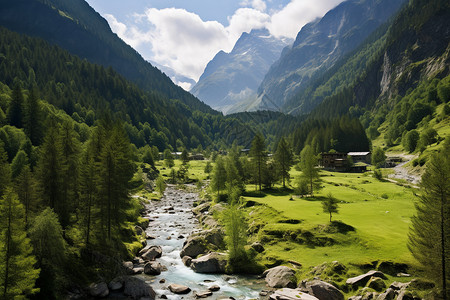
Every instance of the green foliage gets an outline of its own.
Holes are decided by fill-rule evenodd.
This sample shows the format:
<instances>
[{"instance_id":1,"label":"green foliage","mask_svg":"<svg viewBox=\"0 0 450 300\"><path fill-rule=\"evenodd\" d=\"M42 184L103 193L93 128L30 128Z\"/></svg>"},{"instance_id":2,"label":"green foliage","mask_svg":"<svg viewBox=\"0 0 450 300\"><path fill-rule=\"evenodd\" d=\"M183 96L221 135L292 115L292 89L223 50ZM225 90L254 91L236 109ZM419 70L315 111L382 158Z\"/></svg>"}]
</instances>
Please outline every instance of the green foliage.
<instances>
[{"instance_id":1,"label":"green foliage","mask_svg":"<svg viewBox=\"0 0 450 300\"><path fill-rule=\"evenodd\" d=\"M0 292L2 299L11 299L21 296L29 296L39 291L34 288L35 282L39 275L39 269L33 269L37 259L32 254L33 248L30 244L30 240L27 236L25 228L24 215L24 209L17 196L9 187L0 201Z\"/></svg>"},{"instance_id":2,"label":"green foliage","mask_svg":"<svg viewBox=\"0 0 450 300\"><path fill-rule=\"evenodd\" d=\"M212 172L213 168L210 161L207 161L206 166L205 164L204 172L208 174Z\"/></svg>"},{"instance_id":3,"label":"green foliage","mask_svg":"<svg viewBox=\"0 0 450 300\"><path fill-rule=\"evenodd\" d=\"M255 135L255 136L252 142L252 146L251 146L249 155L251 159L252 167L253 179L255 183L259 188L259 192L262 189L263 177L266 171L267 156L265 143L262 135L259 133Z\"/></svg>"},{"instance_id":4,"label":"green foliage","mask_svg":"<svg viewBox=\"0 0 450 300\"><path fill-rule=\"evenodd\" d=\"M382 181L383 179L383 175L381 170L377 168L377 169L374 170L374 176L377 180Z\"/></svg>"},{"instance_id":5,"label":"green foliage","mask_svg":"<svg viewBox=\"0 0 450 300\"><path fill-rule=\"evenodd\" d=\"M11 103L10 104L7 113L9 124L18 128L21 128L23 124L22 120L23 118L23 104L24 100L21 88L19 83L17 82L16 82L12 91Z\"/></svg>"},{"instance_id":6,"label":"green foliage","mask_svg":"<svg viewBox=\"0 0 450 300\"><path fill-rule=\"evenodd\" d=\"M217 199L219 202L220 198L220 194L223 189L225 189L225 185L227 180L227 173L225 164L224 159L220 156L218 156L213 170L213 173L211 181L210 186L212 190L217 192Z\"/></svg>"},{"instance_id":7,"label":"green foliage","mask_svg":"<svg viewBox=\"0 0 450 300\"><path fill-rule=\"evenodd\" d=\"M11 169L8 160L7 154L4 150L2 141L0 141L0 197L3 196L4 192L9 184L11 180Z\"/></svg>"},{"instance_id":8,"label":"green foliage","mask_svg":"<svg viewBox=\"0 0 450 300\"><path fill-rule=\"evenodd\" d=\"M154 167L155 165L153 157L152 150L148 147L146 147L143 155L142 160L143 162L149 164L149 165Z\"/></svg>"},{"instance_id":9,"label":"green foliage","mask_svg":"<svg viewBox=\"0 0 450 300\"><path fill-rule=\"evenodd\" d=\"M377 147L375 148L374 149L372 155L372 166L373 164L376 168L380 168L385 162L386 158L385 151L381 148Z\"/></svg>"},{"instance_id":10,"label":"green foliage","mask_svg":"<svg viewBox=\"0 0 450 300\"><path fill-rule=\"evenodd\" d=\"M231 204L223 213L223 218L225 225L225 240L229 254L228 259L228 263L233 273L238 272L245 272L245 266L248 265L248 257L246 252L245 247L247 243L247 232L248 226L245 219L244 214L239 208L237 204Z\"/></svg>"},{"instance_id":11,"label":"green foliage","mask_svg":"<svg viewBox=\"0 0 450 300\"><path fill-rule=\"evenodd\" d=\"M275 163L277 170L277 172L282 179L283 188L286 186L286 181L289 182L290 176L290 169L293 164L293 154L287 141L282 137L278 143L274 157Z\"/></svg>"},{"instance_id":12,"label":"green foliage","mask_svg":"<svg viewBox=\"0 0 450 300\"><path fill-rule=\"evenodd\" d=\"M412 225L409 237L409 249L425 270L427 278L432 279L438 286L442 294L444 299L449 297L449 292L448 283L450 279L449 265L450 261L450 207L449 203L450 191L450 141L447 139L441 152L433 155L427 166L426 172L422 177L421 195L420 200L416 205L416 214L412 219Z\"/></svg>"},{"instance_id":13,"label":"green foliage","mask_svg":"<svg viewBox=\"0 0 450 300\"><path fill-rule=\"evenodd\" d=\"M412 130L405 134L405 135L402 141L403 146L405 149L406 150L411 153L414 152L418 144L420 136L417 130Z\"/></svg>"},{"instance_id":14,"label":"green foliage","mask_svg":"<svg viewBox=\"0 0 450 300\"><path fill-rule=\"evenodd\" d=\"M302 172L302 177L308 181L309 191L308 191L311 196L313 196L315 190L320 189L320 181L319 172L317 168L316 168L318 160L314 153L312 149L309 145L306 145L304 149L300 152L300 169ZM303 187L299 186L299 190L303 190ZM302 184L302 182L299 183Z\"/></svg>"},{"instance_id":15,"label":"green foliage","mask_svg":"<svg viewBox=\"0 0 450 300\"><path fill-rule=\"evenodd\" d=\"M40 295L43 296L45 295L52 298L53 293L62 289L61 275L64 274L63 270L67 255L67 244L63 237L63 230L58 220L58 216L52 209L47 207L34 219L29 231L30 238L34 248L34 252L38 260L38 264L42 271L42 274L39 281L39 285L41 288Z\"/></svg>"},{"instance_id":16,"label":"green foliage","mask_svg":"<svg viewBox=\"0 0 450 300\"><path fill-rule=\"evenodd\" d=\"M158 176L158 177L155 184L156 189L161 196L163 195L166 188L166 185L162 176Z\"/></svg>"},{"instance_id":17,"label":"green foliage","mask_svg":"<svg viewBox=\"0 0 450 300\"><path fill-rule=\"evenodd\" d=\"M330 220L330 224L332 220L332 213L338 213L338 202L339 202L330 192L324 200L322 200L322 205L323 211L324 213L328 213L330 217L329 222Z\"/></svg>"},{"instance_id":18,"label":"green foliage","mask_svg":"<svg viewBox=\"0 0 450 300\"><path fill-rule=\"evenodd\" d=\"M165 149L164 152L164 162L166 166L166 167L171 168L175 165L173 156L170 150L169 149Z\"/></svg>"},{"instance_id":19,"label":"green foliage","mask_svg":"<svg viewBox=\"0 0 450 300\"><path fill-rule=\"evenodd\" d=\"M31 171L29 166L25 165L18 176L15 181L15 190L18 196L20 201L24 207L25 211L25 220L26 228L28 228L30 218L32 213L36 212L39 205L38 201L36 187L37 184L32 172Z\"/></svg>"},{"instance_id":20,"label":"green foliage","mask_svg":"<svg viewBox=\"0 0 450 300\"><path fill-rule=\"evenodd\" d=\"M29 164L28 157L26 153L22 150L19 150L13 160L11 164L11 174L13 179L17 177L21 172L24 167Z\"/></svg>"}]
</instances>

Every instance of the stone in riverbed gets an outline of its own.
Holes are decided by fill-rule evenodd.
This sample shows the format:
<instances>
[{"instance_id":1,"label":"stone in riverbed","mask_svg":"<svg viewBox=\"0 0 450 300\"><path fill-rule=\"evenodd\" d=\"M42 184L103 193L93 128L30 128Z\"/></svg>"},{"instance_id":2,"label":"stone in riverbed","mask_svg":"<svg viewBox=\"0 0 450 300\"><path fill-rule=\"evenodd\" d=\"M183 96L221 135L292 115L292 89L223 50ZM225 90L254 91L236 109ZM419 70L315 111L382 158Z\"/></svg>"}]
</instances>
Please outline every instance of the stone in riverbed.
<instances>
[{"instance_id":1,"label":"stone in riverbed","mask_svg":"<svg viewBox=\"0 0 450 300\"><path fill-rule=\"evenodd\" d=\"M177 294L186 294L190 292L192 290L188 287L183 285L175 284L170 284L169 287L168 287L171 292Z\"/></svg>"},{"instance_id":2,"label":"stone in riverbed","mask_svg":"<svg viewBox=\"0 0 450 300\"><path fill-rule=\"evenodd\" d=\"M278 288L296 288L295 277L295 271L289 267L283 266L278 266L265 271L263 275L269 287Z\"/></svg>"},{"instance_id":3,"label":"stone in riverbed","mask_svg":"<svg viewBox=\"0 0 450 300\"><path fill-rule=\"evenodd\" d=\"M162 248L159 246L152 246L146 250L141 256L144 260L149 261L155 260L156 258L160 258L162 255Z\"/></svg>"},{"instance_id":4,"label":"stone in riverbed","mask_svg":"<svg viewBox=\"0 0 450 300\"><path fill-rule=\"evenodd\" d=\"M201 292L197 292L194 294L196 298L206 298L213 295L214 294L210 291L205 291Z\"/></svg>"},{"instance_id":5,"label":"stone in riverbed","mask_svg":"<svg viewBox=\"0 0 450 300\"><path fill-rule=\"evenodd\" d=\"M192 261L192 257L188 256L184 256L182 259L183 264L188 267L190 266Z\"/></svg>"},{"instance_id":6,"label":"stone in riverbed","mask_svg":"<svg viewBox=\"0 0 450 300\"><path fill-rule=\"evenodd\" d=\"M112 291L117 291L122 289L124 285L124 281L123 277L117 277L112 280L111 281L108 285L109 289Z\"/></svg>"},{"instance_id":7,"label":"stone in riverbed","mask_svg":"<svg viewBox=\"0 0 450 300\"><path fill-rule=\"evenodd\" d=\"M208 290L213 292L218 291L220 290L220 286L216 285L213 285L209 287Z\"/></svg>"},{"instance_id":8,"label":"stone in riverbed","mask_svg":"<svg viewBox=\"0 0 450 300\"><path fill-rule=\"evenodd\" d=\"M155 299L156 295L156 294L152 287L144 279L137 277L132 276L128 276L124 278L124 291L123 293L127 296L129 296L134 299L139 299L143 297L147 297L151 299Z\"/></svg>"},{"instance_id":9,"label":"stone in riverbed","mask_svg":"<svg viewBox=\"0 0 450 300\"><path fill-rule=\"evenodd\" d=\"M109 290L107 284L104 282L100 282L102 283L92 283L89 287L89 294L94 297L103 298L109 295Z\"/></svg>"},{"instance_id":10,"label":"stone in riverbed","mask_svg":"<svg viewBox=\"0 0 450 300\"><path fill-rule=\"evenodd\" d=\"M254 242L251 246L251 248L253 248L256 252L260 253L264 252L265 249L264 248L262 244L258 242Z\"/></svg>"},{"instance_id":11,"label":"stone in riverbed","mask_svg":"<svg viewBox=\"0 0 450 300\"><path fill-rule=\"evenodd\" d=\"M144 273L148 275L158 275L162 273L163 267L159 262L152 261L147 263L146 263L144 267Z\"/></svg>"},{"instance_id":12,"label":"stone in riverbed","mask_svg":"<svg viewBox=\"0 0 450 300\"><path fill-rule=\"evenodd\" d=\"M225 272L225 268L227 263L227 254L213 252L196 259L192 259L190 267L197 273L212 273L221 274Z\"/></svg>"}]
</instances>

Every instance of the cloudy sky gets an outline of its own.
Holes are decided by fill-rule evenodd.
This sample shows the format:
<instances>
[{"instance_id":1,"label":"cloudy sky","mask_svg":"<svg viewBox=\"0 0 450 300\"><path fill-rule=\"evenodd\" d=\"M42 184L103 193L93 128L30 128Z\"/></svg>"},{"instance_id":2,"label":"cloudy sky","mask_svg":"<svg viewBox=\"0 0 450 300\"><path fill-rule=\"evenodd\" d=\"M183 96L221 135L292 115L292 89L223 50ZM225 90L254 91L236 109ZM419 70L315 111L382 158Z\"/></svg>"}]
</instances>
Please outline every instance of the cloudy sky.
<instances>
[{"instance_id":1,"label":"cloudy sky","mask_svg":"<svg viewBox=\"0 0 450 300\"><path fill-rule=\"evenodd\" d=\"M203 72L206 65L220 49L226 52L230 52L235 43L243 32L248 32L253 29L267 28L275 36L281 38L285 37L294 38L303 25L324 14L344 0L126 0L88 0L86 1L108 21L112 30L126 42L134 48L146 59L171 68L179 74L197 81ZM177 82L186 89L190 88L189 83Z\"/></svg>"}]
</instances>

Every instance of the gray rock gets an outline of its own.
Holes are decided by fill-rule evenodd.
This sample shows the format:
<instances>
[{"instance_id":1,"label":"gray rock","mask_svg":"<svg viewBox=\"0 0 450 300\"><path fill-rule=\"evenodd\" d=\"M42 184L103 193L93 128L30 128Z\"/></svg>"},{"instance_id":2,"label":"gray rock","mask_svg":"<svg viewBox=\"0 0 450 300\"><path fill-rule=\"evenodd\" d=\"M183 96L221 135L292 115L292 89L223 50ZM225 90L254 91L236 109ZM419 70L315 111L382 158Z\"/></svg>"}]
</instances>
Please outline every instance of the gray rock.
<instances>
[{"instance_id":1,"label":"gray rock","mask_svg":"<svg viewBox=\"0 0 450 300\"><path fill-rule=\"evenodd\" d=\"M196 298L206 298L213 295L213 293L212 292L208 290L209 291L197 292L194 294Z\"/></svg>"},{"instance_id":2,"label":"gray rock","mask_svg":"<svg viewBox=\"0 0 450 300\"><path fill-rule=\"evenodd\" d=\"M278 300L319 300L319 299L311 295L305 293L299 290L300 289L283 288L283 289L276 290L270 297L269 299Z\"/></svg>"},{"instance_id":3,"label":"gray rock","mask_svg":"<svg viewBox=\"0 0 450 300\"><path fill-rule=\"evenodd\" d=\"M156 258L160 258L162 255L162 248L159 246L152 246L146 250L141 256L144 260L149 261L155 260Z\"/></svg>"},{"instance_id":4,"label":"gray rock","mask_svg":"<svg viewBox=\"0 0 450 300\"><path fill-rule=\"evenodd\" d=\"M180 253L180 257L183 257L188 256L194 258L201 254L206 254L207 250L206 244L204 238L199 236L190 236L184 244L182 249Z\"/></svg>"},{"instance_id":5,"label":"gray rock","mask_svg":"<svg viewBox=\"0 0 450 300\"><path fill-rule=\"evenodd\" d=\"M190 266L192 261L192 257L188 256L184 256L182 259L183 264L188 267Z\"/></svg>"},{"instance_id":6,"label":"gray rock","mask_svg":"<svg viewBox=\"0 0 450 300\"><path fill-rule=\"evenodd\" d=\"M283 266L278 266L267 270L263 273L263 277L265 274L265 279L269 287L278 288L291 288L291 289L296 287L295 279L294 274L295 276L295 271L289 267Z\"/></svg>"},{"instance_id":7,"label":"gray rock","mask_svg":"<svg viewBox=\"0 0 450 300\"><path fill-rule=\"evenodd\" d=\"M300 290L314 296L320 300L344 300L344 296L342 292L338 289L332 285L326 282L318 280L314 280L307 282L302 282L299 286Z\"/></svg>"},{"instance_id":8,"label":"gray rock","mask_svg":"<svg viewBox=\"0 0 450 300\"><path fill-rule=\"evenodd\" d=\"M392 288L388 288L385 292L379 295L376 299L377 300L391 300L395 299L396 294L394 290Z\"/></svg>"},{"instance_id":9,"label":"gray rock","mask_svg":"<svg viewBox=\"0 0 450 300\"><path fill-rule=\"evenodd\" d=\"M406 290L401 290L397 298L397 300L413 300L415 299L411 292Z\"/></svg>"},{"instance_id":10,"label":"gray rock","mask_svg":"<svg viewBox=\"0 0 450 300\"><path fill-rule=\"evenodd\" d=\"M257 252L260 253L264 252L265 249L264 248L262 244L258 242L256 242L252 244L251 247L252 248Z\"/></svg>"},{"instance_id":11,"label":"gray rock","mask_svg":"<svg viewBox=\"0 0 450 300\"><path fill-rule=\"evenodd\" d=\"M186 294L190 292L192 290L188 287L183 285L175 284L170 284L169 287L168 287L171 292L177 294Z\"/></svg>"},{"instance_id":12,"label":"gray rock","mask_svg":"<svg viewBox=\"0 0 450 300\"><path fill-rule=\"evenodd\" d=\"M199 273L224 273L227 262L227 255L220 253L213 252L198 258L192 260L190 266L194 272Z\"/></svg>"},{"instance_id":13,"label":"gray rock","mask_svg":"<svg viewBox=\"0 0 450 300\"><path fill-rule=\"evenodd\" d=\"M143 235L145 232L140 226L136 225L135 228L136 234L139 236Z\"/></svg>"},{"instance_id":14,"label":"gray rock","mask_svg":"<svg viewBox=\"0 0 450 300\"><path fill-rule=\"evenodd\" d=\"M131 275L143 274L142 273L144 272L144 268L142 267L137 267L132 269L133 273Z\"/></svg>"},{"instance_id":15,"label":"gray rock","mask_svg":"<svg viewBox=\"0 0 450 300\"><path fill-rule=\"evenodd\" d=\"M108 286L105 282L100 282L102 283L92 283L89 287L89 294L94 297L103 298L109 295L109 291Z\"/></svg>"},{"instance_id":16,"label":"gray rock","mask_svg":"<svg viewBox=\"0 0 450 300\"><path fill-rule=\"evenodd\" d=\"M147 297L151 299L155 299L156 295L155 291L153 289L148 282L141 278L132 276L126 276L124 279L124 294L134 299L139 299L143 297Z\"/></svg>"},{"instance_id":17,"label":"gray rock","mask_svg":"<svg viewBox=\"0 0 450 300\"><path fill-rule=\"evenodd\" d=\"M192 212L196 215L202 214L206 212L210 209L210 202L206 202L192 209Z\"/></svg>"},{"instance_id":18,"label":"gray rock","mask_svg":"<svg viewBox=\"0 0 450 300\"><path fill-rule=\"evenodd\" d=\"M386 285L382 279L378 277L372 277L369 281L367 285L368 287L373 289L378 292L380 292L386 288Z\"/></svg>"},{"instance_id":19,"label":"gray rock","mask_svg":"<svg viewBox=\"0 0 450 300\"><path fill-rule=\"evenodd\" d=\"M124 281L123 277L117 277L112 280L111 281L108 285L109 289L112 291L117 291L122 289L124 285Z\"/></svg>"},{"instance_id":20,"label":"gray rock","mask_svg":"<svg viewBox=\"0 0 450 300\"><path fill-rule=\"evenodd\" d=\"M159 262L152 261L147 263L146 263L144 267L144 273L148 275L158 275L162 273L163 267Z\"/></svg>"},{"instance_id":21,"label":"gray rock","mask_svg":"<svg viewBox=\"0 0 450 300\"><path fill-rule=\"evenodd\" d=\"M216 285L213 285L209 287L208 290L213 292L218 291L220 290L220 286Z\"/></svg>"},{"instance_id":22,"label":"gray rock","mask_svg":"<svg viewBox=\"0 0 450 300\"><path fill-rule=\"evenodd\" d=\"M372 270L364 274L350 278L347 279L346 284L351 285L354 287L361 286L365 286L370 279L370 278L374 277L378 277L383 279L387 279L385 275L382 272L378 271Z\"/></svg>"},{"instance_id":23,"label":"gray rock","mask_svg":"<svg viewBox=\"0 0 450 300\"><path fill-rule=\"evenodd\" d=\"M398 291L404 289L408 287L410 283L393 282L389 287L390 288L394 290L394 291Z\"/></svg>"}]
</instances>

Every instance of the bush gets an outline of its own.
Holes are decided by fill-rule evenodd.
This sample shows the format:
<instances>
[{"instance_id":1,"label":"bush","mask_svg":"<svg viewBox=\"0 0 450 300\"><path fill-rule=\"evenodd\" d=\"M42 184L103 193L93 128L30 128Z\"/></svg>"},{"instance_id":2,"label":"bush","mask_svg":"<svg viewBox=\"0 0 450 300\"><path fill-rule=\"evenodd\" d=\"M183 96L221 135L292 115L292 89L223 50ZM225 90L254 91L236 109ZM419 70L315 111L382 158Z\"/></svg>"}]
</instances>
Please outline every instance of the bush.
<instances>
[{"instance_id":1,"label":"bush","mask_svg":"<svg viewBox=\"0 0 450 300\"><path fill-rule=\"evenodd\" d=\"M383 176L382 173L380 169L375 169L374 172L374 177L378 180L382 181L383 180Z\"/></svg>"}]
</instances>

